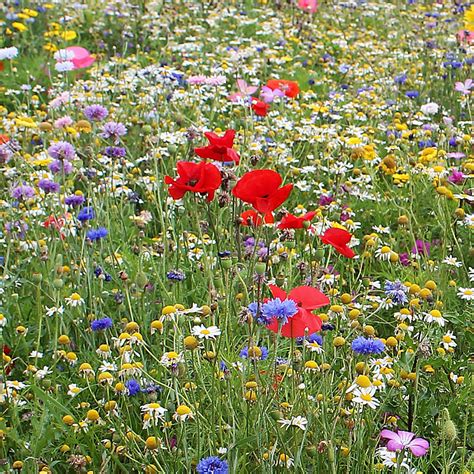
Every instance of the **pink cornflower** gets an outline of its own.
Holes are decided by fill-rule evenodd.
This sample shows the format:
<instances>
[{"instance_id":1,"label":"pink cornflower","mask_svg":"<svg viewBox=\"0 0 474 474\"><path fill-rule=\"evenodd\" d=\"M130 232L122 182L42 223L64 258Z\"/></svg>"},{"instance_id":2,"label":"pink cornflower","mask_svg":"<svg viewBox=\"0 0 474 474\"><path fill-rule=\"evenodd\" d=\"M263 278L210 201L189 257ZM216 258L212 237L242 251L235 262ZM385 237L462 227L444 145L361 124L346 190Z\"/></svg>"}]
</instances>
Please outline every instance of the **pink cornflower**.
<instances>
[{"instance_id":1,"label":"pink cornflower","mask_svg":"<svg viewBox=\"0 0 474 474\"><path fill-rule=\"evenodd\" d=\"M395 432L385 429L380 434L380 438L388 439L387 448L390 451L400 451L408 448L415 457L420 457L425 455L429 448L429 442L422 438L415 438L415 434L411 432L398 430L400 431Z\"/></svg>"}]
</instances>

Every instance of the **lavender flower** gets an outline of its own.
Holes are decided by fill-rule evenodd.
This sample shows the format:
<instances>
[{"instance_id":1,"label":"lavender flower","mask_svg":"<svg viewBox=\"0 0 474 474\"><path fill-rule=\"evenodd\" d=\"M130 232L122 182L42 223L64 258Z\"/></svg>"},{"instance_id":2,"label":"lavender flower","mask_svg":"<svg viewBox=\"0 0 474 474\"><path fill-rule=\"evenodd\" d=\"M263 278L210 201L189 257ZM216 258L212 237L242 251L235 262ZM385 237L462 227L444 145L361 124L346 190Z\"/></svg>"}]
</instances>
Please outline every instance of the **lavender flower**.
<instances>
[{"instance_id":1,"label":"lavender flower","mask_svg":"<svg viewBox=\"0 0 474 474\"><path fill-rule=\"evenodd\" d=\"M77 207L81 205L85 202L85 197L81 194L73 194L75 195L67 196L64 201L66 205L74 207Z\"/></svg>"},{"instance_id":2,"label":"lavender flower","mask_svg":"<svg viewBox=\"0 0 474 474\"><path fill-rule=\"evenodd\" d=\"M52 145L48 149L48 154L53 158L57 160L73 160L75 157L75 150L73 146L69 143L64 141L59 141Z\"/></svg>"},{"instance_id":3,"label":"lavender flower","mask_svg":"<svg viewBox=\"0 0 474 474\"><path fill-rule=\"evenodd\" d=\"M38 187L47 193L56 193L60 191L60 187L59 183L57 183L48 179L41 179L38 183Z\"/></svg>"},{"instance_id":4,"label":"lavender flower","mask_svg":"<svg viewBox=\"0 0 474 474\"><path fill-rule=\"evenodd\" d=\"M31 198L35 195L35 191L32 187L25 184L17 186L11 190L11 195L13 198L18 200Z\"/></svg>"},{"instance_id":5,"label":"lavender flower","mask_svg":"<svg viewBox=\"0 0 474 474\"><path fill-rule=\"evenodd\" d=\"M83 112L85 117L89 120L94 121L101 121L105 119L108 115L108 110L104 107L100 105L94 104L96 105L91 105L86 107Z\"/></svg>"},{"instance_id":6,"label":"lavender flower","mask_svg":"<svg viewBox=\"0 0 474 474\"><path fill-rule=\"evenodd\" d=\"M58 159L51 162L48 166L49 170L54 174L58 174L63 172L65 174L69 174L72 172L73 168L72 164L68 161L67 160L63 161Z\"/></svg>"},{"instance_id":7,"label":"lavender flower","mask_svg":"<svg viewBox=\"0 0 474 474\"><path fill-rule=\"evenodd\" d=\"M115 122L111 121L104 124L102 131L100 135L101 137L106 139L113 138L117 142L119 138L127 133L127 128L123 124L119 122Z\"/></svg>"},{"instance_id":8,"label":"lavender flower","mask_svg":"<svg viewBox=\"0 0 474 474\"><path fill-rule=\"evenodd\" d=\"M109 146L105 148L104 153L107 156L111 158L120 158L125 157L126 153L126 152L125 148L121 147Z\"/></svg>"}]
</instances>

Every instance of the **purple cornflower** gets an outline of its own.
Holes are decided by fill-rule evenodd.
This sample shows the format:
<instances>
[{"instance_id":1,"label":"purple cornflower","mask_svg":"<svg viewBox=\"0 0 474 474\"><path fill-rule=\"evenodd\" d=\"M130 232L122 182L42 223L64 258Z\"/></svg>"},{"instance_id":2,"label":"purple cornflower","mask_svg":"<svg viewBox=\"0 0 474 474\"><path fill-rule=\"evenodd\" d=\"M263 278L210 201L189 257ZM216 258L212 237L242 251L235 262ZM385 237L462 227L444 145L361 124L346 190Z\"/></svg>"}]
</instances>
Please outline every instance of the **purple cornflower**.
<instances>
[{"instance_id":1,"label":"purple cornflower","mask_svg":"<svg viewBox=\"0 0 474 474\"><path fill-rule=\"evenodd\" d=\"M396 280L393 282L387 280L385 283L385 293L387 297L391 299L394 303L399 304L403 304L408 301L407 292L408 294L408 289L400 280Z\"/></svg>"},{"instance_id":2,"label":"purple cornflower","mask_svg":"<svg viewBox=\"0 0 474 474\"><path fill-rule=\"evenodd\" d=\"M411 254L415 255L418 254L422 254L428 256L430 255L430 252L431 244L420 239L416 239L415 245L411 250Z\"/></svg>"},{"instance_id":3,"label":"purple cornflower","mask_svg":"<svg viewBox=\"0 0 474 474\"><path fill-rule=\"evenodd\" d=\"M104 153L107 156L111 158L120 158L125 157L126 153L126 149L122 147L110 146L109 146L105 148Z\"/></svg>"},{"instance_id":4,"label":"purple cornflower","mask_svg":"<svg viewBox=\"0 0 474 474\"><path fill-rule=\"evenodd\" d=\"M206 458L201 459L196 468L196 472L199 474L228 474L229 468L227 462L222 460L218 457L214 456L211 456Z\"/></svg>"},{"instance_id":5,"label":"purple cornflower","mask_svg":"<svg viewBox=\"0 0 474 474\"><path fill-rule=\"evenodd\" d=\"M35 191L32 187L25 184L22 184L17 186L11 190L11 196L16 199L19 200L31 198L35 195Z\"/></svg>"},{"instance_id":6,"label":"purple cornflower","mask_svg":"<svg viewBox=\"0 0 474 474\"><path fill-rule=\"evenodd\" d=\"M107 229L103 227L99 227L98 229L92 229L87 232L87 238L92 241L96 241L101 239L107 236L109 234L108 233Z\"/></svg>"},{"instance_id":7,"label":"purple cornflower","mask_svg":"<svg viewBox=\"0 0 474 474\"><path fill-rule=\"evenodd\" d=\"M129 396L133 396L139 393L140 393L141 389L140 385L138 381L134 379L129 379L125 384L126 390L127 388L127 393Z\"/></svg>"},{"instance_id":8,"label":"purple cornflower","mask_svg":"<svg viewBox=\"0 0 474 474\"><path fill-rule=\"evenodd\" d=\"M38 187L47 193L56 193L60 191L60 184L55 182L48 179L41 179L38 183Z\"/></svg>"},{"instance_id":9,"label":"purple cornflower","mask_svg":"<svg viewBox=\"0 0 474 474\"><path fill-rule=\"evenodd\" d=\"M48 165L49 170L53 173L56 174L63 172L65 173L63 174L69 174L72 172L73 168L72 164L68 161L67 160L61 161L63 160L56 159Z\"/></svg>"},{"instance_id":10,"label":"purple cornflower","mask_svg":"<svg viewBox=\"0 0 474 474\"><path fill-rule=\"evenodd\" d=\"M111 318L107 317L99 319L98 319L91 322L91 327L92 331L102 331L110 328L113 326L113 322Z\"/></svg>"},{"instance_id":11,"label":"purple cornflower","mask_svg":"<svg viewBox=\"0 0 474 474\"><path fill-rule=\"evenodd\" d=\"M379 339L366 338L361 336L352 341L351 348L355 353L365 355L378 354L382 353L385 349L385 344Z\"/></svg>"},{"instance_id":12,"label":"purple cornflower","mask_svg":"<svg viewBox=\"0 0 474 474\"><path fill-rule=\"evenodd\" d=\"M95 218L95 212L93 208L89 206L82 208L79 212L77 216L78 221L84 222L88 220L91 220Z\"/></svg>"},{"instance_id":13,"label":"purple cornflower","mask_svg":"<svg viewBox=\"0 0 474 474\"><path fill-rule=\"evenodd\" d=\"M255 360L262 360L262 361L268 358L268 349L264 346L258 347L256 346L252 348L252 353L249 357L249 352L248 346L246 346L240 351L239 355L241 358Z\"/></svg>"},{"instance_id":14,"label":"purple cornflower","mask_svg":"<svg viewBox=\"0 0 474 474\"><path fill-rule=\"evenodd\" d=\"M80 194L79 195L73 194L75 195L68 196L64 199L65 204L73 207L77 207L81 205L85 202L85 200L84 196Z\"/></svg>"},{"instance_id":15,"label":"purple cornflower","mask_svg":"<svg viewBox=\"0 0 474 474\"><path fill-rule=\"evenodd\" d=\"M26 233L29 227L28 226L25 222L18 220L11 223L9 222L8 221L5 225L5 229L6 233L17 239L23 239L26 237Z\"/></svg>"},{"instance_id":16,"label":"purple cornflower","mask_svg":"<svg viewBox=\"0 0 474 474\"><path fill-rule=\"evenodd\" d=\"M295 315L298 311L298 307L295 301L288 299L282 301L279 297L274 299L270 300L262 305L262 313L266 320L270 320L276 318L281 325L287 324L289 318Z\"/></svg>"},{"instance_id":17,"label":"purple cornflower","mask_svg":"<svg viewBox=\"0 0 474 474\"><path fill-rule=\"evenodd\" d=\"M108 115L108 110L104 107L100 105L96 104L95 105L91 105L86 107L83 112L85 117L89 120L94 121L101 121L105 119Z\"/></svg>"},{"instance_id":18,"label":"purple cornflower","mask_svg":"<svg viewBox=\"0 0 474 474\"><path fill-rule=\"evenodd\" d=\"M73 160L75 157L75 150L73 146L69 143L64 141L59 141L52 145L48 149L48 154L53 158L57 160Z\"/></svg>"},{"instance_id":19,"label":"purple cornflower","mask_svg":"<svg viewBox=\"0 0 474 474\"><path fill-rule=\"evenodd\" d=\"M103 138L107 139L112 138L116 141L118 141L119 137L125 135L127 132L127 128L122 123L118 122L111 121L104 124L102 131L103 132L99 135Z\"/></svg>"}]
</instances>

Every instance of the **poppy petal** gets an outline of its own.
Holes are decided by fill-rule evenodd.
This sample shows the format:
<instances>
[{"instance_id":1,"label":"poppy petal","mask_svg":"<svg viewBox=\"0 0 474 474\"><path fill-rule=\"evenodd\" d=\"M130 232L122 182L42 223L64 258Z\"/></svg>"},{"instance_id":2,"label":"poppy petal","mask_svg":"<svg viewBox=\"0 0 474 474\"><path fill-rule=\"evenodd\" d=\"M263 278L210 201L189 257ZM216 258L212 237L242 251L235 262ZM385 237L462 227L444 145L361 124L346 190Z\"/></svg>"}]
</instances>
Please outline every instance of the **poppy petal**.
<instances>
[{"instance_id":1,"label":"poppy petal","mask_svg":"<svg viewBox=\"0 0 474 474\"><path fill-rule=\"evenodd\" d=\"M300 307L310 311L324 306L328 305L330 302L329 298L320 291L315 288L307 286L301 286L297 287L290 291L288 298L294 300Z\"/></svg>"}]
</instances>

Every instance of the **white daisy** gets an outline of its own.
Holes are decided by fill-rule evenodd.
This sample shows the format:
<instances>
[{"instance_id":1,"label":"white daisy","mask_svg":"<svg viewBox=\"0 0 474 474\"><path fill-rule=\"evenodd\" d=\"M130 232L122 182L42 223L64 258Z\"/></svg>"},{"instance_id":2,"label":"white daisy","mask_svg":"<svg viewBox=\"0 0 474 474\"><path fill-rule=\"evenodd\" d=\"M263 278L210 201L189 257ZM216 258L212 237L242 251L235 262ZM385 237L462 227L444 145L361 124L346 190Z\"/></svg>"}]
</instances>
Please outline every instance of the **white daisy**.
<instances>
[{"instance_id":1,"label":"white daisy","mask_svg":"<svg viewBox=\"0 0 474 474\"><path fill-rule=\"evenodd\" d=\"M192 329L192 335L196 336L201 339L214 339L221 334L221 330L216 326L211 326L207 328L203 325L198 325L200 326L194 326Z\"/></svg>"},{"instance_id":2,"label":"white daisy","mask_svg":"<svg viewBox=\"0 0 474 474\"><path fill-rule=\"evenodd\" d=\"M460 287L457 294L458 297L464 300L470 301L474 300L474 288L464 288Z\"/></svg>"}]
</instances>

